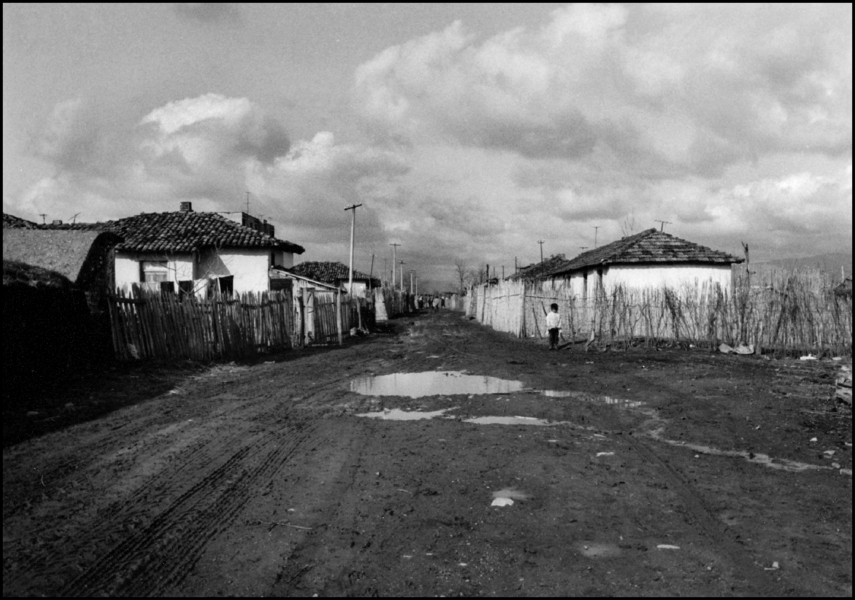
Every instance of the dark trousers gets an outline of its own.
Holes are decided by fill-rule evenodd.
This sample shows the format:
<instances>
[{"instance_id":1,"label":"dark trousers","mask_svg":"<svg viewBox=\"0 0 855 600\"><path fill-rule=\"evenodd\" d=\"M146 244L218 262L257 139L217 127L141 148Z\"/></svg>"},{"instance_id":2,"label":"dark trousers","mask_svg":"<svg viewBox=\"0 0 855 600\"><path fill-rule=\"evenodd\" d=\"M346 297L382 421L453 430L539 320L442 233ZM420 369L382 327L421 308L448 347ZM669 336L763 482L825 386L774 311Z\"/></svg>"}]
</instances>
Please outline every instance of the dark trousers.
<instances>
[{"instance_id":1,"label":"dark trousers","mask_svg":"<svg viewBox=\"0 0 855 600\"><path fill-rule=\"evenodd\" d=\"M554 348L557 347L559 340L559 328L548 329L549 337L550 348Z\"/></svg>"}]
</instances>

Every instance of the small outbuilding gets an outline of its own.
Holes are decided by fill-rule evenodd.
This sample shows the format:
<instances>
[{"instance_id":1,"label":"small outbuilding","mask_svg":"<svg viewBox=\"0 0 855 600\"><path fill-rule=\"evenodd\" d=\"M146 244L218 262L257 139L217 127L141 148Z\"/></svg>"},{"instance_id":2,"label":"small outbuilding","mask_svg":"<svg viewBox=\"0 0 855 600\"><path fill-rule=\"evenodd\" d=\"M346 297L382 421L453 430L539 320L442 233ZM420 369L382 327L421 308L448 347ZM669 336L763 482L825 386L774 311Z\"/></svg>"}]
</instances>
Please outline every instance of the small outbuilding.
<instances>
[{"instance_id":1,"label":"small outbuilding","mask_svg":"<svg viewBox=\"0 0 855 600\"><path fill-rule=\"evenodd\" d=\"M347 292L350 278L350 270L348 266L339 262L331 261L324 262L318 261L308 261L293 266L289 271L293 274L319 282L342 288ZM366 297L368 288L380 287L380 280L371 277L367 274L354 269L353 274L353 286L352 295L359 297Z\"/></svg>"}]
</instances>

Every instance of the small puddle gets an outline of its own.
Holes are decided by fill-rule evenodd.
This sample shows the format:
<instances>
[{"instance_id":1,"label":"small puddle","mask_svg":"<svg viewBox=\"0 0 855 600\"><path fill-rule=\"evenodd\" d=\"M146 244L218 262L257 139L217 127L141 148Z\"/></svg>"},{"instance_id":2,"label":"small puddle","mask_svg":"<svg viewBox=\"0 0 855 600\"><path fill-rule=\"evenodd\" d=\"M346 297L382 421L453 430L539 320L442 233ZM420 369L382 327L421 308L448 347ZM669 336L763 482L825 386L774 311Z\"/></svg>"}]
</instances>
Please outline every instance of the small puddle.
<instances>
[{"instance_id":1,"label":"small puddle","mask_svg":"<svg viewBox=\"0 0 855 600\"><path fill-rule=\"evenodd\" d=\"M590 394L582 392L553 390L536 390L536 392L546 397L563 398L571 397L576 399L594 403L631 409L640 407L644 405L642 401L637 401Z\"/></svg>"},{"instance_id":2,"label":"small puddle","mask_svg":"<svg viewBox=\"0 0 855 600\"><path fill-rule=\"evenodd\" d=\"M361 417L372 418L386 420L406 421L432 419L440 416L456 407L429 412L425 411L406 411L399 409L389 409L381 411L358 414L354 416Z\"/></svg>"},{"instance_id":3,"label":"small puddle","mask_svg":"<svg viewBox=\"0 0 855 600\"><path fill-rule=\"evenodd\" d=\"M516 392L523 390L522 382L487 376L471 375L456 371L434 371L436 372L404 373L354 379L350 385L350 391L364 395L383 396L403 396L413 398L438 395L495 394Z\"/></svg>"},{"instance_id":4,"label":"small puddle","mask_svg":"<svg viewBox=\"0 0 855 600\"><path fill-rule=\"evenodd\" d=\"M621 552L620 548L613 544L598 543L592 542L585 543L577 543L576 548L580 553L589 558L611 558L619 556Z\"/></svg>"},{"instance_id":5,"label":"small puddle","mask_svg":"<svg viewBox=\"0 0 855 600\"><path fill-rule=\"evenodd\" d=\"M566 424L571 423L560 421L562 422L549 421L532 417L514 416L486 416L482 417L477 417L463 420L462 422L480 424L520 425L551 426Z\"/></svg>"}]
</instances>

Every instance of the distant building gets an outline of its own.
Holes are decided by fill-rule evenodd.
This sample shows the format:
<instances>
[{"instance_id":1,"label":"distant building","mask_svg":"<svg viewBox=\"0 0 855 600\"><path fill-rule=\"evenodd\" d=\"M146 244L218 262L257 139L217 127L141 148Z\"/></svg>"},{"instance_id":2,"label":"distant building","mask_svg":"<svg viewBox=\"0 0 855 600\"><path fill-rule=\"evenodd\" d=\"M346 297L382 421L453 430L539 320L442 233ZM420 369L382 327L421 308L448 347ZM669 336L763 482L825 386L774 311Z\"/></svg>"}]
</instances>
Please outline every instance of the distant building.
<instances>
[{"instance_id":1,"label":"distant building","mask_svg":"<svg viewBox=\"0 0 855 600\"><path fill-rule=\"evenodd\" d=\"M627 289L673 288L707 283L718 284L725 289L731 285L731 265L743 262L743 259L684 240L652 228L583 253L572 259L563 262L541 277L545 287L554 288L569 287L575 295L583 298L592 297L598 288L608 292L619 285Z\"/></svg>"},{"instance_id":2,"label":"distant building","mask_svg":"<svg viewBox=\"0 0 855 600\"><path fill-rule=\"evenodd\" d=\"M311 261L294 265L289 271L296 275L327 284L340 287L347 292L350 275L348 266L338 262L327 262ZM353 274L353 288L352 292L354 296L365 297L369 286L373 288L380 287L379 279L370 277L369 275L354 269Z\"/></svg>"}]
</instances>

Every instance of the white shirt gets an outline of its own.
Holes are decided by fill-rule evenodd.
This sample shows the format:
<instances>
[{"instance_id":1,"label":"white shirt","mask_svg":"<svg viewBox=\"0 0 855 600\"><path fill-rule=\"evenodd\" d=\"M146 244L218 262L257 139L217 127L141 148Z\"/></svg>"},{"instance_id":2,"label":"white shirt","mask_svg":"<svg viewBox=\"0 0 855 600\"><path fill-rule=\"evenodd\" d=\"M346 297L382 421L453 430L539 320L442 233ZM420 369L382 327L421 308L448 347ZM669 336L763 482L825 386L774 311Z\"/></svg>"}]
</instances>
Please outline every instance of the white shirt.
<instances>
[{"instance_id":1,"label":"white shirt","mask_svg":"<svg viewBox=\"0 0 855 600\"><path fill-rule=\"evenodd\" d=\"M550 311L547 315L546 320L547 329L553 329L561 327L561 317L559 313Z\"/></svg>"}]
</instances>

